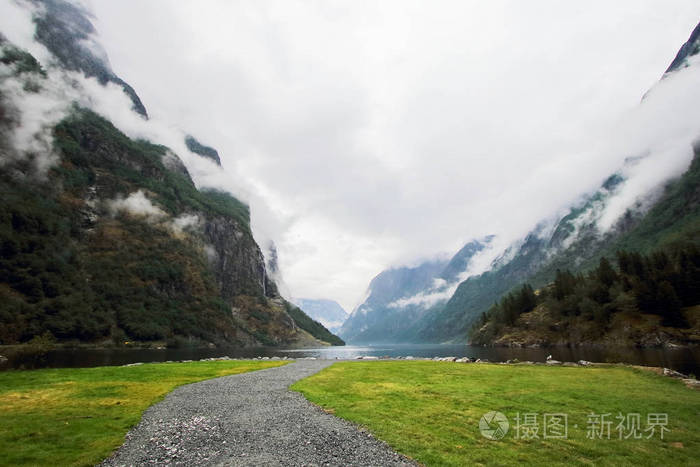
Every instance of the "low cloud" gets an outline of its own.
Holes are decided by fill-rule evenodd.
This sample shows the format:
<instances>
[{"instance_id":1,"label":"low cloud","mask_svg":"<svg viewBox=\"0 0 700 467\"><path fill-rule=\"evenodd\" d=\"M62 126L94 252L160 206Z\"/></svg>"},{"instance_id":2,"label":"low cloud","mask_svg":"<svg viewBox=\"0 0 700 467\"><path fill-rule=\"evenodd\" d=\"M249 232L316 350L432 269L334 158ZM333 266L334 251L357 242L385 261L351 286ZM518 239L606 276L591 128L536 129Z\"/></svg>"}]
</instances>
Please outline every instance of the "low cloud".
<instances>
[{"instance_id":1,"label":"low cloud","mask_svg":"<svg viewBox=\"0 0 700 467\"><path fill-rule=\"evenodd\" d=\"M465 270L460 273L455 281L449 282L440 278L436 278L431 289L420 293L413 296L400 299L393 302L388 305L391 308L403 308L413 306L417 306L421 308L426 309L450 299L461 282L471 277L479 275L488 270L495 264L497 260L503 256L506 247L503 242L496 238L492 238L486 246L472 257L468 263Z\"/></svg>"},{"instance_id":2,"label":"low cloud","mask_svg":"<svg viewBox=\"0 0 700 467\"><path fill-rule=\"evenodd\" d=\"M0 64L0 102L3 108L3 124L10 140L10 146L0 157L0 164L13 160L31 158L39 175L43 176L58 160L53 147L53 127L69 114L72 101L79 96L72 87L65 82L68 78L62 74L51 72L46 77L34 72L19 72L17 64ZM0 55L12 47L8 42L0 45Z\"/></svg>"},{"instance_id":3,"label":"low cloud","mask_svg":"<svg viewBox=\"0 0 700 467\"><path fill-rule=\"evenodd\" d=\"M184 232L190 229L195 229L199 227L201 223L201 219L197 215L191 214L184 214L180 216L173 219L172 224L173 229L177 232L180 233Z\"/></svg>"},{"instance_id":4,"label":"low cloud","mask_svg":"<svg viewBox=\"0 0 700 467\"><path fill-rule=\"evenodd\" d=\"M623 151L632 156L637 156L633 164L628 164L620 171L625 180L607 204L598 224L602 231L606 231L629 209L646 209L654 199L654 195L660 194L665 184L670 180L678 177L687 170L694 156L693 145L700 140L700 106L697 105L700 100L700 62L669 74L648 93L639 107L633 112L615 130L619 130L611 145L614 151Z\"/></svg>"},{"instance_id":5,"label":"low cloud","mask_svg":"<svg viewBox=\"0 0 700 467\"><path fill-rule=\"evenodd\" d=\"M108 208L113 215L120 213L125 212L134 216L138 216L157 221L166 217L167 215L164 211L152 203L142 190L131 193L127 198L119 197L106 203Z\"/></svg>"}]
</instances>

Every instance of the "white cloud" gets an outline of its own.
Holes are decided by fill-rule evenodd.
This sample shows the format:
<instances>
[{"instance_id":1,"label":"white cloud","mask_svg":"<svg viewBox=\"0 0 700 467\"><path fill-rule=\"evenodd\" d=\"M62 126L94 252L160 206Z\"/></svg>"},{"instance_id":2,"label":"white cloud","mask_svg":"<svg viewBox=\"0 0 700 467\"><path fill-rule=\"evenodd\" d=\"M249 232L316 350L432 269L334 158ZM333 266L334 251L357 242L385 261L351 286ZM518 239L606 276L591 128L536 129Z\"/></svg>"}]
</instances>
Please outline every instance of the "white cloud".
<instances>
[{"instance_id":1,"label":"white cloud","mask_svg":"<svg viewBox=\"0 0 700 467\"><path fill-rule=\"evenodd\" d=\"M122 212L126 212L132 215L139 216L154 220L160 220L166 217L166 213L161 209L152 203L142 190L138 190L125 197L118 197L114 200L108 201L108 207L113 214Z\"/></svg>"},{"instance_id":2,"label":"white cloud","mask_svg":"<svg viewBox=\"0 0 700 467\"><path fill-rule=\"evenodd\" d=\"M31 157L41 177L45 175L47 170L59 160L53 149L53 127L69 114L71 101L79 99L79 93L70 85L71 75L51 70L45 78L35 73L17 73L16 65L8 65L0 64L0 99L4 110L3 115L9 126L12 150L0 155L0 163L21 158Z\"/></svg>"},{"instance_id":3,"label":"white cloud","mask_svg":"<svg viewBox=\"0 0 700 467\"><path fill-rule=\"evenodd\" d=\"M196 229L201 224L201 220L198 215L190 214L182 214L182 215L173 219L172 226L174 231L180 233L185 231L188 229Z\"/></svg>"},{"instance_id":4,"label":"white cloud","mask_svg":"<svg viewBox=\"0 0 700 467\"><path fill-rule=\"evenodd\" d=\"M387 306L395 308L402 308L410 306L418 306L425 309L429 308L437 304L448 301L453 295L460 283L472 276L476 276L485 272L490 269L498 259L502 257L507 246L503 241L497 238L492 238L484 248L475 254L466 265L466 269L459 274L456 280L449 282L440 278L436 278L431 289L417 294L413 296L402 298L391 303Z\"/></svg>"},{"instance_id":5,"label":"white cloud","mask_svg":"<svg viewBox=\"0 0 700 467\"><path fill-rule=\"evenodd\" d=\"M694 66L669 74L647 94L641 106L632 113L617 128L619 132L613 140L612 149L616 151L626 150L628 154L641 157L632 164L628 164L622 172L626 180L607 205L598 222L602 231L608 230L626 210L638 204L648 207L650 194L658 194L669 179L680 176L689 166L693 157L692 145L700 139L700 105L700 85L700 62Z\"/></svg>"},{"instance_id":6,"label":"white cloud","mask_svg":"<svg viewBox=\"0 0 700 467\"><path fill-rule=\"evenodd\" d=\"M45 63L52 58L51 53L41 44L34 40L35 29L32 19L32 15L44 11L41 7L27 0L11 0L3 2L0 8L2 12L2 16L0 16L0 32L12 43L20 48L28 51L38 60Z\"/></svg>"}]
</instances>

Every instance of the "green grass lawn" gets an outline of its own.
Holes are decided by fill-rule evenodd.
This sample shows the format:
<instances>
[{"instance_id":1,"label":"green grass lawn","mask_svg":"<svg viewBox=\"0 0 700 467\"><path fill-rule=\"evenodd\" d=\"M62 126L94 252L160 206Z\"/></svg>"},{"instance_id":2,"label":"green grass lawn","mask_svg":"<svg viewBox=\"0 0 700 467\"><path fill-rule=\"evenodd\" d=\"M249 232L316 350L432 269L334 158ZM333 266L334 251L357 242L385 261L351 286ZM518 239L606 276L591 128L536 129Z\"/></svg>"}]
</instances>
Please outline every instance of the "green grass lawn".
<instances>
[{"instance_id":1,"label":"green grass lawn","mask_svg":"<svg viewBox=\"0 0 700 467\"><path fill-rule=\"evenodd\" d=\"M122 444L127 431L138 422L146 409L178 386L220 376L235 374L283 365L285 362L271 361L214 361L208 362L146 364L128 367L107 367L72 369L51 369L27 371L11 371L0 373L0 465L14 466L21 465L93 465L107 457L115 449Z\"/></svg>"},{"instance_id":2,"label":"green grass lawn","mask_svg":"<svg viewBox=\"0 0 700 467\"><path fill-rule=\"evenodd\" d=\"M427 465L700 465L700 391L687 388L681 382L643 370L614 366L580 368L521 365L467 364L422 361L406 362L348 362L338 363L291 386L310 400L338 416L364 426L398 451ZM483 437L478 426L481 418L488 411L500 411L509 419L510 429L502 440L495 441ZM543 439L543 415L554 413L567 413L567 439ZM597 414L611 413L610 440L603 432L602 439L589 439L588 425L590 413ZM640 413L641 427L639 431L623 427L623 434L643 433L643 439L619 439L615 415ZM648 413L665 413L668 417L664 439L660 439L659 430L648 440L647 417ZM537 413L538 439L524 439L524 413ZM522 420L520 436L516 436L515 418L519 412Z\"/></svg>"}]
</instances>

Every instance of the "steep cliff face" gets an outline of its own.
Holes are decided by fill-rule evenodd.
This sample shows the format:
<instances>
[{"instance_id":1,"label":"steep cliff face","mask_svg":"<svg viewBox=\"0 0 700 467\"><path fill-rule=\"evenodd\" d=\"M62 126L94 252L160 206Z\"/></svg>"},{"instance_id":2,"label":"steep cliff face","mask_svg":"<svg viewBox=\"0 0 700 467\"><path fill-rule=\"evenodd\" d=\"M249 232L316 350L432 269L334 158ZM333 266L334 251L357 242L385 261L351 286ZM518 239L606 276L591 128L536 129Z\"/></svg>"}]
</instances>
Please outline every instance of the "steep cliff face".
<instances>
[{"instance_id":1,"label":"steep cliff face","mask_svg":"<svg viewBox=\"0 0 700 467\"><path fill-rule=\"evenodd\" d=\"M116 82L108 65L87 49L62 51L67 56L43 63L0 37L0 192L3 200L0 215L0 344L21 343L47 333L61 341L122 342L129 340L227 344L239 346L300 344L312 345L337 338L284 300L266 269L265 260L250 230L249 207L227 192L196 187L185 164L175 152L164 146L130 138L106 119L84 105L91 102L80 79L64 79L66 69ZM53 48L79 46L91 37L93 28L83 11L58 0L44 1L34 17L38 37Z\"/></svg>"},{"instance_id":2,"label":"steep cliff face","mask_svg":"<svg viewBox=\"0 0 700 467\"><path fill-rule=\"evenodd\" d=\"M211 246L210 255L210 263L220 288L223 298L230 301L238 295L245 295L267 297L277 297L277 291L276 287L267 274L263 255L251 235L243 230L234 220L223 216L208 216L203 223L202 233L206 243Z\"/></svg>"}]
</instances>

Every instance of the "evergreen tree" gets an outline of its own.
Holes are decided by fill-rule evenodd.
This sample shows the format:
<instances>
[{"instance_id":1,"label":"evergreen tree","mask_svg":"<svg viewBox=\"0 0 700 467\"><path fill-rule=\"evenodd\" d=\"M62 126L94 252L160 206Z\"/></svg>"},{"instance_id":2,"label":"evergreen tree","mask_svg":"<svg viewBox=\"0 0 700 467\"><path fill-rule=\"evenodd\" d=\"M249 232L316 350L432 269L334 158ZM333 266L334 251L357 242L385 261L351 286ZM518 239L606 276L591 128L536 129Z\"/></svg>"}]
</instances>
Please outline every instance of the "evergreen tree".
<instances>
[{"instance_id":1,"label":"evergreen tree","mask_svg":"<svg viewBox=\"0 0 700 467\"><path fill-rule=\"evenodd\" d=\"M609 288L612 284L618 280L618 275L607 258L603 257L599 260L599 265L595 272L596 277L603 285Z\"/></svg>"},{"instance_id":2,"label":"evergreen tree","mask_svg":"<svg viewBox=\"0 0 700 467\"><path fill-rule=\"evenodd\" d=\"M681 308L682 304L670 282L664 281L658 285L656 297L657 307L658 305L656 312L662 316L662 325L673 327L688 327L688 324L681 312Z\"/></svg>"},{"instance_id":3,"label":"evergreen tree","mask_svg":"<svg viewBox=\"0 0 700 467\"><path fill-rule=\"evenodd\" d=\"M576 277L568 270L561 271L557 269L554 284L553 293L554 299L561 300L574 293L576 286Z\"/></svg>"}]
</instances>

